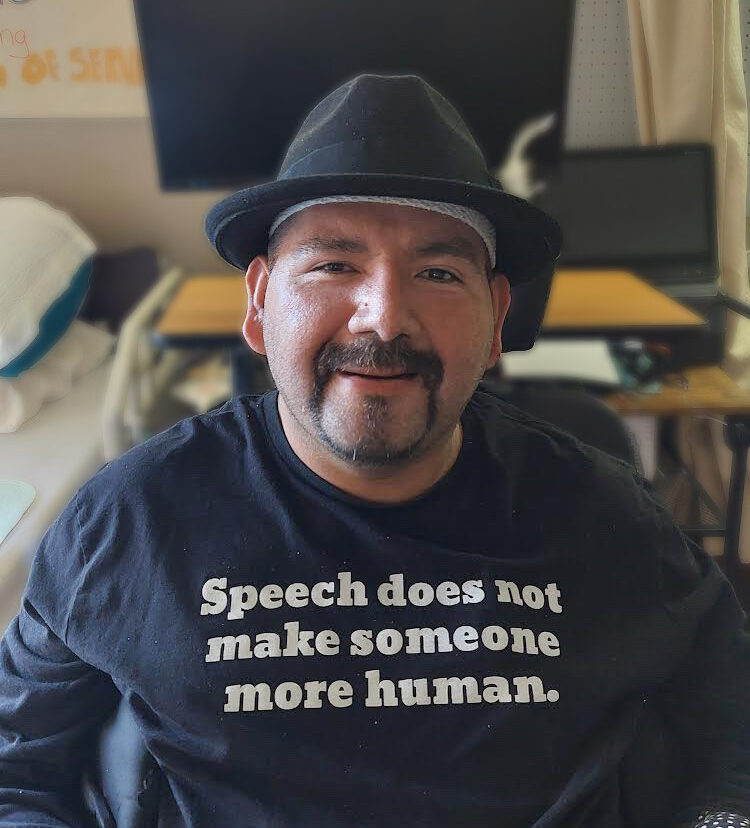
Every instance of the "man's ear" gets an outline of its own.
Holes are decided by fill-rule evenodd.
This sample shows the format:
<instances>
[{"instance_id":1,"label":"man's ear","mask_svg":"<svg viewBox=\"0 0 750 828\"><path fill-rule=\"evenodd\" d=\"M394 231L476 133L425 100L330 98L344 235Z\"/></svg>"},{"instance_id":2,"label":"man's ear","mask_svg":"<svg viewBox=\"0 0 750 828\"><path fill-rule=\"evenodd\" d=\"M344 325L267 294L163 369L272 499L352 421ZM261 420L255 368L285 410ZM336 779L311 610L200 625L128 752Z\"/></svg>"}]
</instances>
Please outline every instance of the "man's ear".
<instances>
[{"instance_id":1,"label":"man's ear","mask_svg":"<svg viewBox=\"0 0 750 828\"><path fill-rule=\"evenodd\" d=\"M489 283L493 312L493 334L491 351L486 366L487 370L494 366L502 352L502 330L511 302L511 293L509 280L503 273L495 272L490 279Z\"/></svg>"},{"instance_id":2,"label":"man's ear","mask_svg":"<svg viewBox=\"0 0 750 828\"><path fill-rule=\"evenodd\" d=\"M263 332L263 318L266 292L269 274L267 255L256 256L250 263L245 276L248 301L247 306L247 311L242 330L245 339L252 350L259 354L266 354Z\"/></svg>"}]
</instances>

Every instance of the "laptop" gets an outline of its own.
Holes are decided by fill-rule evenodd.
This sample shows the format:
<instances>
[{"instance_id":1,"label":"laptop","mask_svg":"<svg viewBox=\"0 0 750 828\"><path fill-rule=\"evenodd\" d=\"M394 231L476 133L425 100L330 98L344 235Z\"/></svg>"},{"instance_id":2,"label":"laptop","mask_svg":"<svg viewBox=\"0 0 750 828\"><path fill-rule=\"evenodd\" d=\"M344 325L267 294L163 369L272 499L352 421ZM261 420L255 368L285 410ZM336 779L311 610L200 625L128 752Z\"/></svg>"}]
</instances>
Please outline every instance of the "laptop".
<instances>
[{"instance_id":1,"label":"laptop","mask_svg":"<svg viewBox=\"0 0 750 828\"><path fill-rule=\"evenodd\" d=\"M714 154L710 144L670 144L668 145L572 150L566 152L560 166L536 201L537 205L557 219L563 229L564 243L558 267L577 268L621 267L632 271L677 300L716 296L718 289L718 258L715 195Z\"/></svg>"}]
</instances>

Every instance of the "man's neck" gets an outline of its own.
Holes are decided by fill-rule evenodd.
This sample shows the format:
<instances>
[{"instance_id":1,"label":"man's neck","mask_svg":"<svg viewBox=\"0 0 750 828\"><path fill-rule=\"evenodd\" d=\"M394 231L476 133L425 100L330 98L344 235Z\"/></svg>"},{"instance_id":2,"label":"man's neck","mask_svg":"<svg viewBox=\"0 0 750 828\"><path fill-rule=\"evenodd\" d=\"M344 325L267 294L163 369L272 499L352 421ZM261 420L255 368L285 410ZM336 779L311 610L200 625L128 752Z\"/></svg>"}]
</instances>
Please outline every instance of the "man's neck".
<instances>
[{"instance_id":1,"label":"man's neck","mask_svg":"<svg viewBox=\"0 0 750 828\"><path fill-rule=\"evenodd\" d=\"M316 474L327 482L346 493L369 501L392 504L407 501L419 496L436 484L453 466L460 452L463 436L462 425L458 423L447 439L440 441L421 457L404 465L367 467L349 463L321 449L301 427L283 402L283 398L278 395L278 408L282 427L291 448L300 460Z\"/></svg>"}]
</instances>

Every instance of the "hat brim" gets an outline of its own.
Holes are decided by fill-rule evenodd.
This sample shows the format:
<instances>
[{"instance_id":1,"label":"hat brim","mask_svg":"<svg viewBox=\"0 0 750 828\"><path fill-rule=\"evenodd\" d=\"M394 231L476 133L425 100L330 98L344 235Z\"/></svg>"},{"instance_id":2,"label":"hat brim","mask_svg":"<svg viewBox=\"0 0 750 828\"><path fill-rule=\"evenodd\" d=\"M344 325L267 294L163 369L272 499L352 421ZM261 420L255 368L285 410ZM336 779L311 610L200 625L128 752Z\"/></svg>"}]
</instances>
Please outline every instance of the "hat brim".
<instances>
[{"instance_id":1,"label":"hat brim","mask_svg":"<svg viewBox=\"0 0 750 828\"><path fill-rule=\"evenodd\" d=\"M276 216L284 209L305 200L334 195L367 195L396 196L454 203L473 208L484 214L495 226L497 237L497 262L495 270L506 275L511 284L528 281L548 267L559 256L562 240L559 225L547 214L526 201L494 187L458 181L411 176L378 174L343 174L339 175L318 175L275 181L240 190L217 203L208 213L205 224L206 233L211 243L226 262L244 271L254 257L267 251L269 229Z\"/></svg>"}]
</instances>

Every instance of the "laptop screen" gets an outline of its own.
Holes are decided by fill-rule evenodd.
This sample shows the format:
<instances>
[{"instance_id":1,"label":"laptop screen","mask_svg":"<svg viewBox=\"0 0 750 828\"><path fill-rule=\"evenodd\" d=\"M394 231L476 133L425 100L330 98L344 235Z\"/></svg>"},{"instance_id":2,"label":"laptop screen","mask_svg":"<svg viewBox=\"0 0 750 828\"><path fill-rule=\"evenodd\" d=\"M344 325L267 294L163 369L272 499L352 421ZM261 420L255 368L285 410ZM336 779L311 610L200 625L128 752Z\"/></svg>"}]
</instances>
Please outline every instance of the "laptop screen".
<instances>
[{"instance_id":1,"label":"laptop screen","mask_svg":"<svg viewBox=\"0 0 750 828\"><path fill-rule=\"evenodd\" d=\"M675 145L611 150L580 150L566 153L557 179L550 181L548 191L539 198L538 205L552 214L562 225L564 243L560 263L568 266L649 265L705 265L715 261L715 212L713 192L713 159L710 145Z\"/></svg>"}]
</instances>

